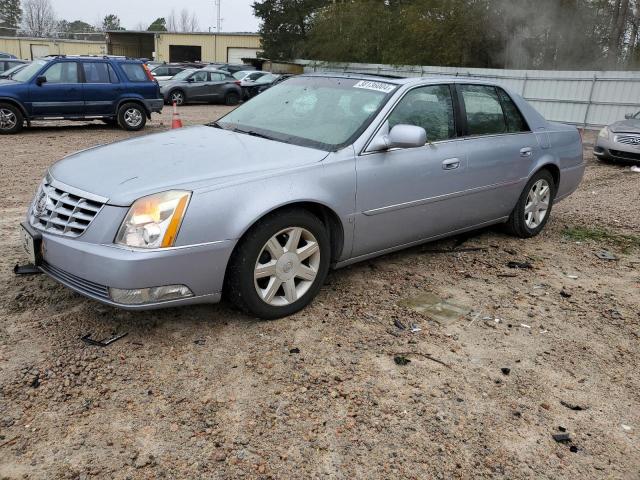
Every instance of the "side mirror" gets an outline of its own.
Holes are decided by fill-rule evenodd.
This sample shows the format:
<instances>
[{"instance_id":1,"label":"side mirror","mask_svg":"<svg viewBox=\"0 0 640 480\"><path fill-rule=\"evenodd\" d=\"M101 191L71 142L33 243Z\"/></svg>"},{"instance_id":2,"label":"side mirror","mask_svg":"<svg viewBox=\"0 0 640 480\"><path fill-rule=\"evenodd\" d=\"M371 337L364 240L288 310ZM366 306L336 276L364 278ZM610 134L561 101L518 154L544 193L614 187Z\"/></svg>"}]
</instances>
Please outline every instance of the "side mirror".
<instances>
[{"instance_id":1,"label":"side mirror","mask_svg":"<svg viewBox=\"0 0 640 480\"><path fill-rule=\"evenodd\" d=\"M625 115L625 119L632 119L634 116L634 114L628 113L626 114Z\"/></svg>"},{"instance_id":2,"label":"side mirror","mask_svg":"<svg viewBox=\"0 0 640 480\"><path fill-rule=\"evenodd\" d=\"M192 77L188 77L190 78L187 78L187 82L189 83L193 83L194 81L194 79Z\"/></svg>"},{"instance_id":3,"label":"side mirror","mask_svg":"<svg viewBox=\"0 0 640 480\"><path fill-rule=\"evenodd\" d=\"M47 80L46 76L38 76L36 79L36 83L38 86L42 86L43 84L47 82Z\"/></svg>"}]
</instances>

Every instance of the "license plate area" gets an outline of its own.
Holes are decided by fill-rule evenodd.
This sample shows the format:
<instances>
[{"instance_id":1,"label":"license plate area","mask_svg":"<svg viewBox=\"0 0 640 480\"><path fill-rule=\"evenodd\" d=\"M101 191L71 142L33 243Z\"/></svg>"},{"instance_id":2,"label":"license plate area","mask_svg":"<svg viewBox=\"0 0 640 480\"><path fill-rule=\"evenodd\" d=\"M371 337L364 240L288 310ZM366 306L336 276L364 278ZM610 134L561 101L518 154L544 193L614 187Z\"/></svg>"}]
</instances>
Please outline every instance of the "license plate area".
<instances>
[{"instance_id":1,"label":"license plate area","mask_svg":"<svg viewBox=\"0 0 640 480\"><path fill-rule=\"evenodd\" d=\"M23 248L28 258L30 263L36 266L40 265L42 263L41 248L42 238L40 234L31 230L27 225L21 223L21 240Z\"/></svg>"}]
</instances>

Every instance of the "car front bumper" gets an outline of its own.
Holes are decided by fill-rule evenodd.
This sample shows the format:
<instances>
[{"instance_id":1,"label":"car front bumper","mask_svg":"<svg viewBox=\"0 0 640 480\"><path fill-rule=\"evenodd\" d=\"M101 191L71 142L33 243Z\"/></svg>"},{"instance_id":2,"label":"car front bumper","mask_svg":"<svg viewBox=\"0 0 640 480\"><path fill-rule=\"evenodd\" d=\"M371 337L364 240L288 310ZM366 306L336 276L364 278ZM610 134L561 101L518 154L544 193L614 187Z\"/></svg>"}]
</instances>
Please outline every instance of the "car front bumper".
<instances>
[{"instance_id":1,"label":"car front bumper","mask_svg":"<svg viewBox=\"0 0 640 480\"><path fill-rule=\"evenodd\" d=\"M141 251L113 245L95 244L48 234L42 233L41 255L42 261L40 268L44 273L65 286L85 296L105 304L129 310L144 310L202 303L215 303L220 301L225 272L228 260L235 245L235 241L222 241L190 246L170 248L151 251ZM194 296L164 302L140 304L124 304L114 301L110 295L109 288L126 289L140 289L158 287L169 285L186 285Z\"/></svg>"},{"instance_id":2,"label":"car front bumper","mask_svg":"<svg viewBox=\"0 0 640 480\"><path fill-rule=\"evenodd\" d=\"M594 149L594 155L600 158L629 161L640 162L640 145L635 146L621 143L608 139L602 137L598 137Z\"/></svg>"}]
</instances>

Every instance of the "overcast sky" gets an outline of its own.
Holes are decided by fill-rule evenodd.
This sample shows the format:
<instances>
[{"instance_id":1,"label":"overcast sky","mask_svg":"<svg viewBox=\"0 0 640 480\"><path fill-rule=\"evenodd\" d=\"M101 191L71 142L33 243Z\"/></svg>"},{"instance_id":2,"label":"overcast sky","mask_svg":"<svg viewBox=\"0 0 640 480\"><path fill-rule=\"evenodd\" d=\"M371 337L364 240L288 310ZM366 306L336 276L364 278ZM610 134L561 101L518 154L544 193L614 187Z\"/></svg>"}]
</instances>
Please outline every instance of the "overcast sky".
<instances>
[{"instance_id":1,"label":"overcast sky","mask_svg":"<svg viewBox=\"0 0 640 480\"><path fill-rule=\"evenodd\" d=\"M91 24L97 24L106 14L115 13L121 20L122 26L128 29L134 29L140 21L147 26L158 17L168 17L174 8L178 14L183 7L196 12L201 30L206 32L209 27L216 27L216 14L213 0L191 0L180 2L173 0L92 0L87 1L69 0L50 0L59 19L71 21L79 19ZM259 22L253 15L251 5L254 0L222 0L222 31L242 31L253 32L257 31Z\"/></svg>"}]
</instances>

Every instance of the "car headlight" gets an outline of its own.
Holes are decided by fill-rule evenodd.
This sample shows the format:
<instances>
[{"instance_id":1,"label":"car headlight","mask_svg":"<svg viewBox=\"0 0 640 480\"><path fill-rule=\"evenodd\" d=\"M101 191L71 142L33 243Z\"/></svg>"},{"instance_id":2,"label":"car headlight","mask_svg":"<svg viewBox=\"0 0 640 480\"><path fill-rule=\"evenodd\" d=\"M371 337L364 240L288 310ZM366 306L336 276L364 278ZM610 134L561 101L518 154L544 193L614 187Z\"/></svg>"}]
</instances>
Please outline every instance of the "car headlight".
<instances>
[{"instance_id":1,"label":"car headlight","mask_svg":"<svg viewBox=\"0 0 640 480\"><path fill-rule=\"evenodd\" d=\"M173 247L184 216L187 206L191 196L191 192L183 191L168 191L138 199L130 208L116 236L115 243L131 247L151 249Z\"/></svg>"},{"instance_id":2,"label":"car headlight","mask_svg":"<svg viewBox=\"0 0 640 480\"><path fill-rule=\"evenodd\" d=\"M601 129L598 136L602 138L608 139L610 135L610 131L608 127L603 127L605 128Z\"/></svg>"}]
</instances>

